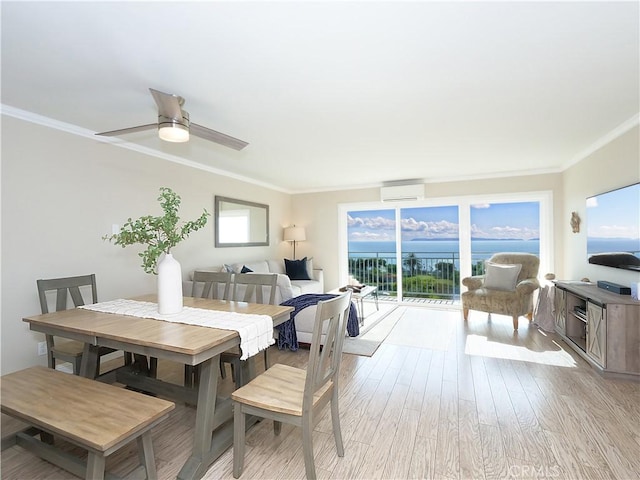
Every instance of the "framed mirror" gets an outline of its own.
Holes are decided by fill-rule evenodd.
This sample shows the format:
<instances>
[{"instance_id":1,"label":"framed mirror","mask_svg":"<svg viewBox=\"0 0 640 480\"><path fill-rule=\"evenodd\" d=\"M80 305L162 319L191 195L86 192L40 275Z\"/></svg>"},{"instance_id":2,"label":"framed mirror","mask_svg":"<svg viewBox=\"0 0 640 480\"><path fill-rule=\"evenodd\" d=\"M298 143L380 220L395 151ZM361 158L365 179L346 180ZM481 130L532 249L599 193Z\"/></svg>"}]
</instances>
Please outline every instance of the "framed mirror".
<instances>
[{"instance_id":1,"label":"framed mirror","mask_svg":"<svg viewBox=\"0 0 640 480\"><path fill-rule=\"evenodd\" d=\"M268 205L219 196L215 196L214 202L215 232L215 247L265 246L269 246L269 209Z\"/></svg>"}]
</instances>

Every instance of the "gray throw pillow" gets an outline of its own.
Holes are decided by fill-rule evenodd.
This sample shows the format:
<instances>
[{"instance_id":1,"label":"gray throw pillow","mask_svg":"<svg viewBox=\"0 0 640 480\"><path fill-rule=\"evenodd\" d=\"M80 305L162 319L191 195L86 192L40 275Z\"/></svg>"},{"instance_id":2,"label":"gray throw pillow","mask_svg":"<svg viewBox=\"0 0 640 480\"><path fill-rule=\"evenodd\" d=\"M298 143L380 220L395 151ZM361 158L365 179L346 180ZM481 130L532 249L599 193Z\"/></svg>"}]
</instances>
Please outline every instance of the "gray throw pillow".
<instances>
[{"instance_id":1,"label":"gray throw pillow","mask_svg":"<svg viewBox=\"0 0 640 480\"><path fill-rule=\"evenodd\" d=\"M514 291L517 282L518 276L521 270L522 266L521 264L499 264L486 261L484 284L484 288L507 291Z\"/></svg>"}]
</instances>

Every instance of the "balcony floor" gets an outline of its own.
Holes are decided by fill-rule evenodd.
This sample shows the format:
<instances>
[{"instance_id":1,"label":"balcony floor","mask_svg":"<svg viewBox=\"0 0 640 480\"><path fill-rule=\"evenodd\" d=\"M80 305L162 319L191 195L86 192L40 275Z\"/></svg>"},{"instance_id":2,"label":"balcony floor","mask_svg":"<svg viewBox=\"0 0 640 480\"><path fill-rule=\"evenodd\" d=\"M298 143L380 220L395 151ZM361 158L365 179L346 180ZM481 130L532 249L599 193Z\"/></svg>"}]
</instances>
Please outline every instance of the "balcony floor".
<instances>
[{"instance_id":1,"label":"balcony floor","mask_svg":"<svg viewBox=\"0 0 640 480\"><path fill-rule=\"evenodd\" d=\"M432 307L439 308L437 307L450 308L461 308L460 300L439 299L435 299L411 297L404 297L402 302L399 304L404 305ZM397 298L383 295L379 295L378 301L380 302L397 304ZM374 303L373 299L366 298L364 303Z\"/></svg>"}]
</instances>

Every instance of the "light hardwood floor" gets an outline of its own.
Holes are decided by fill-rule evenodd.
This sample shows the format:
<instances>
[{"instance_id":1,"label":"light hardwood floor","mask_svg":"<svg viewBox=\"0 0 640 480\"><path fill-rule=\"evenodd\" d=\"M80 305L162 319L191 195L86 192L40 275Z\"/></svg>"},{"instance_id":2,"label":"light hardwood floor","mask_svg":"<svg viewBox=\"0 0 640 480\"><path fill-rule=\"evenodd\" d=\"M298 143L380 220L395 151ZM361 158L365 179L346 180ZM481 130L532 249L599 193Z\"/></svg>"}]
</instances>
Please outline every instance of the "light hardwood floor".
<instances>
[{"instance_id":1,"label":"light hardwood floor","mask_svg":"<svg viewBox=\"0 0 640 480\"><path fill-rule=\"evenodd\" d=\"M518 334L514 336L510 317L494 316L488 323L486 314L472 311L466 324L459 312L410 306L372 358L344 354L341 373L341 420L345 450L344 459L336 456L329 415L322 417L313 434L318 478L344 479L407 478L478 479L487 478L636 479L640 471L640 383L603 378L552 334L542 333L522 319ZM274 437L271 421L257 424L247 435L247 450L243 478L303 479L304 470L300 431L284 424L280 437ZM190 448L195 409L179 404L170 419L153 431L159 479L174 479ZM17 446L2 452L2 479L61 479L76 478L32 456ZM134 444L107 458L107 469L121 476L131 472L137 459ZM232 450L227 451L207 472L205 479L232 479ZM304 367L309 351L281 352L275 350L272 356L274 361ZM161 361L159 376L181 382L182 367ZM230 392L231 385L227 379L222 388Z\"/></svg>"}]
</instances>

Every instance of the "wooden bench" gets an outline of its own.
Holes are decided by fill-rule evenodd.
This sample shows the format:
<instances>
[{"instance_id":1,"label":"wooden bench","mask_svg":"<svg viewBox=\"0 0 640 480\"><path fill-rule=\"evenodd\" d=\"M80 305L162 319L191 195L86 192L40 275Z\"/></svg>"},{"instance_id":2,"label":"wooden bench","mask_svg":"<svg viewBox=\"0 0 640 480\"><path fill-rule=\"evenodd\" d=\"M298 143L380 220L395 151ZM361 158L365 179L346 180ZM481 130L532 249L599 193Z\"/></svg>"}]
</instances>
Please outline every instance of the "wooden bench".
<instances>
[{"instance_id":1,"label":"wooden bench","mask_svg":"<svg viewBox=\"0 0 640 480\"><path fill-rule=\"evenodd\" d=\"M35 427L31 433L41 430L40 440L24 432L15 433L15 443L77 476L92 480L105 478L105 458L134 439L137 440L140 460L148 479L157 479L151 436L151 429L166 418L171 410L175 407L174 403L89 379L64 373L44 367L32 367L27 369L2 376L0 380L0 399L2 412ZM51 435L61 437L71 443L88 450L87 462L50 444Z\"/></svg>"}]
</instances>

